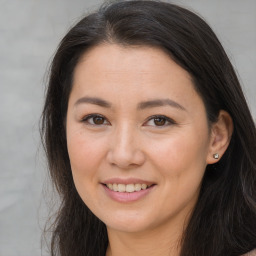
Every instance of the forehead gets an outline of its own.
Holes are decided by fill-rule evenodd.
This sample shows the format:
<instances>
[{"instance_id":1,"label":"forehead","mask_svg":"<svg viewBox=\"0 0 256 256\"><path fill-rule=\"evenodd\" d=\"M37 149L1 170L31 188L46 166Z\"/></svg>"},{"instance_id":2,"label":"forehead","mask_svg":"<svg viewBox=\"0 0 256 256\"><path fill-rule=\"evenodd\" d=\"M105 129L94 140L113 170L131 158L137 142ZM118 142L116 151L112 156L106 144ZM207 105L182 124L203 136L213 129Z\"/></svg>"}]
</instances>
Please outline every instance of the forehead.
<instances>
[{"instance_id":1,"label":"forehead","mask_svg":"<svg viewBox=\"0 0 256 256\"><path fill-rule=\"evenodd\" d=\"M170 56L161 49L156 47L144 46L126 46L115 44L106 43L94 47L85 52L80 59L76 67L76 71L86 66L87 69L94 73L98 71L94 68L99 67L103 70L101 71L117 73L121 72L142 73L146 73L159 74L169 72L171 68L173 73L182 74L182 78L191 79L189 73L179 66L172 60Z\"/></svg>"},{"instance_id":2,"label":"forehead","mask_svg":"<svg viewBox=\"0 0 256 256\"><path fill-rule=\"evenodd\" d=\"M125 100L147 100L153 98L173 97L177 100L184 101L188 101L195 97L199 97L195 91L191 76L182 68L178 65L161 49L147 46L130 46L126 47L115 44L104 44L95 47L84 53L75 69L74 76L72 93L78 96L98 96L99 94L105 97L110 97Z\"/></svg>"}]
</instances>

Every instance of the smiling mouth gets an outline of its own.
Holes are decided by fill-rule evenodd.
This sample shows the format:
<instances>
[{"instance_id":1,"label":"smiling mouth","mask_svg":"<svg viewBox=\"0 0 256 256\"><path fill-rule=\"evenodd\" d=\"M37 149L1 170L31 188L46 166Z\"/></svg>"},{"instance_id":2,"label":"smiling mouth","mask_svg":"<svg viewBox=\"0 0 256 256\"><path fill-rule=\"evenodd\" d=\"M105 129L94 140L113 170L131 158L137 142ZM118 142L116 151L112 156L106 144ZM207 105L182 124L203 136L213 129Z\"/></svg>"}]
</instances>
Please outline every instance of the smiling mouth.
<instances>
[{"instance_id":1,"label":"smiling mouth","mask_svg":"<svg viewBox=\"0 0 256 256\"><path fill-rule=\"evenodd\" d=\"M125 192L131 193L135 192L139 192L139 191L148 189L148 188L153 186L155 184L149 185L143 183L143 184L136 183L138 184L115 184L117 183L112 184L108 183L109 184L104 184L107 188L111 190L111 191L124 193Z\"/></svg>"}]
</instances>

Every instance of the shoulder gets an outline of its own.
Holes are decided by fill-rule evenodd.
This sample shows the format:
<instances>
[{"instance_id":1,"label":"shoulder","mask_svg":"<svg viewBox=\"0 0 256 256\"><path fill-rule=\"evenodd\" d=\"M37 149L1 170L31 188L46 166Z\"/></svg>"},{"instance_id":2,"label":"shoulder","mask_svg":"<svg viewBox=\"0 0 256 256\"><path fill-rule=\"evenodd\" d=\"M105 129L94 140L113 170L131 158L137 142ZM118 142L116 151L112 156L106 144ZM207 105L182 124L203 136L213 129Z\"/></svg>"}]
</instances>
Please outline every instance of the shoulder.
<instances>
[{"instance_id":1,"label":"shoulder","mask_svg":"<svg viewBox=\"0 0 256 256\"><path fill-rule=\"evenodd\" d=\"M243 256L256 256L256 249L253 250L247 253L242 255Z\"/></svg>"}]
</instances>

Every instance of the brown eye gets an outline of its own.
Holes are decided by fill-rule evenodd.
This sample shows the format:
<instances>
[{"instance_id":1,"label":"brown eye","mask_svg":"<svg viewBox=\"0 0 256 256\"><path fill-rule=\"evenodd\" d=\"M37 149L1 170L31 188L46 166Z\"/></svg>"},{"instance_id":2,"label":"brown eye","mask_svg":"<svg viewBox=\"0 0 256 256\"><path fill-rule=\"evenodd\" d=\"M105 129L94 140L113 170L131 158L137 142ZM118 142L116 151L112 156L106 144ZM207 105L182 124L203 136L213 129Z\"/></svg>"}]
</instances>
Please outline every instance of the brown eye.
<instances>
[{"instance_id":1,"label":"brown eye","mask_svg":"<svg viewBox=\"0 0 256 256\"><path fill-rule=\"evenodd\" d=\"M174 120L166 116L162 115L154 115L156 116L151 116L148 120L148 121L143 124L146 126L158 127L160 128L172 125L174 125L177 123Z\"/></svg>"},{"instance_id":2,"label":"brown eye","mask_svg":"<svg viewBox=\"0 0 256 256\"><path fill-rule=\"evenodd\" d=\"M95 116L94 118L93 116L93 123L97 125L101 125L104 124L105 119L104 118L99 116Z\"/></svg>"},{"instance_id":3,"label":"brown eye","mask_svg":"<svg viewBox=\"0 0 256 256\"><path fill-rule=\"evenodd\" d=\"M109 123L104 116L102 116L98 114L91 114L82 119L82 123L83 122L89 125L99 126L104 125L109 125Z\"/></svg>"},{"instance_id":4,"label":"brown eye","mask_svg":"<svg viewBox=\"0 0 256 256\"><path fill-rule=\"evenodd\" d=\"M166 121L166 119L159 117L158 118L154 118L154 124L157 126L161 126L165 125Z\"/></svg>"}]
</instances>

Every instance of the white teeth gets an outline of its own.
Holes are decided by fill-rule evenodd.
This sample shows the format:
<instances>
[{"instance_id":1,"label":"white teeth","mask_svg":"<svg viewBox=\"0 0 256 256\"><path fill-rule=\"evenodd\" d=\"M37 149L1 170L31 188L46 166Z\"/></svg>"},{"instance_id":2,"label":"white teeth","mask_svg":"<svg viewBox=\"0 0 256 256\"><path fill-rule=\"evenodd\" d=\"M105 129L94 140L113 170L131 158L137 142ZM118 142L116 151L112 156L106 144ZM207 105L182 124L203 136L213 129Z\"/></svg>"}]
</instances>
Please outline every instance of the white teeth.
<instances>
[{"instance_id":1,"label":"white teeth","mask_svg":"<svg viewBox=\"0 0 256 256\"><path fill-rule=\"evenodd\" d=\"M118 191L118 185L117 184L113 184L113 191Z\"/></svg>"},{"instance_id":2,"label":"white teeth","mask_svg":"<svg viewBox=\"0 0 256 256\"><path fill-rule=\"evenodd\" d=\"M146 184L142 184L141 188L144 190L148 187L147 186Z\"/></svg>"},{"instance_id":3,"label":"white teeth","mask_svg":"<svg viewBox=\"0 0 256 256\"><path fill-rule=\"evenodd\" d=\"M135 184L135 191L140 191L141 189L141 184Z\"/></svg>"},{"instance_id":4,"label":"white teeth","mask_svg":"<svg viewBox=\"0 0 256 256\"><path fill-rule=\"evenodd\" d=\"M121 192L125 192L126 190L126 188L125 184L118 184L118 191Z\"/></svg>"},{"instance_id":5,"label":"white teeth","mask_svg":"<svg viewBox=\"0 0 256 256\"><path fill-rule=\"evenodd\" d=\"M145 184L126 184L128 185L123 184L119 184L113 183L115 184L106 184L109 189L116 192L128 192L130 193L138 191L147 189L149 187Z\"/></svg>"},{"instance_id":6,"label":"white teeth","mask_svg":"<svg viewBox=\"0 0 256 256\"><path fill-rule=\"evenodd\" d=\"M126 186L126 192L134 192L135 191L134 186L134 184L129 184L127 185Z\"/></svg>"},{"instance_id":7,"label":"white teeth","mask_svg":"<svg viewBox=\"0 0 256 256\"><path fill-rule=\"evenodd\" d=\"M111 184L107 184L107 187L111 190L113 190L113 185Z\"/></svg>"}]
</instances>

